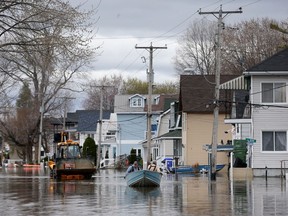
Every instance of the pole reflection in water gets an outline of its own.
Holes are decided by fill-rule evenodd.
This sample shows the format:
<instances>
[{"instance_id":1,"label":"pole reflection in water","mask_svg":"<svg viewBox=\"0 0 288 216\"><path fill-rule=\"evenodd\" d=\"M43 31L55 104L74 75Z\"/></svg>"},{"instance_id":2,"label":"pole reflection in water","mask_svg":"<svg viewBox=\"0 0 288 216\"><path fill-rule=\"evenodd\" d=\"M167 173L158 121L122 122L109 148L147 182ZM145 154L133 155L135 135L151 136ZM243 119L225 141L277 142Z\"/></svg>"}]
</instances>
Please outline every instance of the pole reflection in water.
<instances>
[{"instance_id":1,"label":"pole reflection in water","mask_svg":"<svg viewBox=\"0 0 288 216\"><path fill-rule=\"evenodd\" d=\"M1 213L8 215L72 215L107 215L111 216L138 215L174 215L172 216L201 215L250 215L254 216L263 215L285 215L288 211L288 203L286 185L286 181L282 181L278 178L257 178L245 181L230 181L225 174L217 176L217 181L211 183L206 175L163 175L160 188L131 188L127 186L124 177L126 171L106 170L102 170L94 176L92 180L70 181L57 181L49 178L49 171L45 172L43 169L27 170L19 168L10 170L3 168L0 172L0 195L2 199L0 203Z\"/></svg>"}]
</instances>

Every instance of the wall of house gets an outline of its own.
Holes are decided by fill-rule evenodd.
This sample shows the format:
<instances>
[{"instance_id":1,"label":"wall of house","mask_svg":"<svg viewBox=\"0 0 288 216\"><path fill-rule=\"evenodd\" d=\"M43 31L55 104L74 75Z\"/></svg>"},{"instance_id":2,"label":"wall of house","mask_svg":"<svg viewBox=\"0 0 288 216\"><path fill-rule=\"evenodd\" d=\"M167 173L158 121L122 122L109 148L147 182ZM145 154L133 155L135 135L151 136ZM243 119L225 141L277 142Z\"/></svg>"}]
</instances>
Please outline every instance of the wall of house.
<instances>
[{"instance_id":1,"label":"wall of house","mask_svg":"<svg viewBox=\"0 0 288 216\"><path fill-rule=\"evenodd\" d=\"M173 140L165 140L161 139L157 141L156 145L158 146L159 150L159 154L157 158L157 162L160 166L162 160L166 157L170 157L173 158ZM160 136L164 134L169 132L170 112L170 111L162 115L161 114L161 118L159 118L157 136Z\"/></svg>"},{"instance_id":2,"label":"wall of house","mask_svg":"<svg viewBox=\"0 0 288 216\"><path fill-rule=\"evenodd\" d=\"M187 165L192 165L197 163L202 164L208 164L208 153L203 149L203 145L212 143L213 116L213 114L191 114L187 113L183 115L182 128L182 141L185 147L183 150L184 162ZM219 116L218 135L218 143L221 143L221 139L226 144L227 140L231 140L232 138L231 132L227 134L224 132L232 128L230 125L224 124L224 115L220 114ZM229 159L227 153L223 152L217 152L217 164L229 164Z\"/></svg>"},{"instance_id":3,"label":"wall of house","mask_svg":"<svg viewBox=\"0 0 288 216\"><path fill-rule=\"evenodd\" d=\"M143 154L144 149L143 148L141 142L142 142L146 139L147 123L146 113L142 112L144 113L125 113L117 114L118 130L117 141L119 149L117 150L119 156L120 152L120 148L121 150L121 155L125 154L129 155L132 148L141 150L142 158L144 157ZM156 124L156 119L159 115L153 115L152 118L152 124Z\"/></svg>"},{"instance_id":4,"label":"wall of house","mask_svg":"<svg viewBox=\"0 0 288 216\"><path fill-rule=\"evenodd\" d=\"M160 116L159 118L157 132L158 133L157 136L163 135L164 134L168 132L169 132L169 128L170 116L170 112L166 112L166 113Z\"/></svg>"},{"instance_id":5,"label":"wall of house","mask_svg":"<svg viewBox=\"0 0 288 216\"><path fill-rule=\"evenodd\" d=\"M252 167L256 170L253 172L259 175L263 175L265 172L265 166L269 169L277 168L276 172L280 173L281 160L288 160L288 151L278 152L262 152L262 131L288 131L288 109L286 108L275 107L261 106L254 106L252 110L253 126L253 137L256 141L253 146L253 158ZM252 103L257 104L261 104L261 82L286 82L288 85L288 77L278 76L273 77L269 76L263 77L265 76L254 76L252 80L252 94ZM287 102L286 104L272 104L274 105L287 106ZM286 92L286 100L288 100L288 92Z\"/></svg>"},{"instance_id":6,"label":"wall of house","mask_svg":"<svg viewBox=\"0 0 288 216\"><path fill-rule=\"evenodd\" d=\"M158 144L157 145L159 148L159 157L158 155L157 160L162 160L166 157L170 157L173 158L173 140L159 140Z\"/></svg>"}]
</instances>

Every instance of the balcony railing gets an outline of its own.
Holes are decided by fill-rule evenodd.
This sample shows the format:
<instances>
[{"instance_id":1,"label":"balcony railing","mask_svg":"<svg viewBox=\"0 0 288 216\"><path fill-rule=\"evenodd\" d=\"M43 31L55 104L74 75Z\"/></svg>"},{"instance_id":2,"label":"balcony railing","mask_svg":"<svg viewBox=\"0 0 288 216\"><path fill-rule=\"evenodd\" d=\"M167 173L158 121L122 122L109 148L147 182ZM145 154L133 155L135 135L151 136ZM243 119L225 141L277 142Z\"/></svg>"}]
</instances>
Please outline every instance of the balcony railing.
<instances>
[{"instance_id":1,"label":"balcony railing","mask_svg":"<svg viewBox=\"0 0 288 216\"><path fill-rule=\"evenodd\" d=\"M225 114L226 112L225 118L228 119L250 119L251 117L251 109L252 107L250 103L244 103L236 102L234 103L230 103L227 107L226 105L226 109Z\"/></svg>"}]
</instances>

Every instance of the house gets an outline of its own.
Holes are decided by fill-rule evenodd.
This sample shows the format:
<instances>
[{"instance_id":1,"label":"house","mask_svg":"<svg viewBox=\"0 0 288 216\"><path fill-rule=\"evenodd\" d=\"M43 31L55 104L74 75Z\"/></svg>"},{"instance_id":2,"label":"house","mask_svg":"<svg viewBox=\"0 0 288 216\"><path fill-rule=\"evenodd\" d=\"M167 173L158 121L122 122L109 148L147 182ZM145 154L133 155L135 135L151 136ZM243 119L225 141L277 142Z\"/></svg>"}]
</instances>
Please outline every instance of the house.
<instances>
[{"instance_id":1,"label":"house","mask_svg":"<svg viewBox=\"0 0 288 216\"><path fill-rule=\"evenodd\" d=\"M96 136L97 140L95 140L97 145L99 145L100 140L100 136L101 138L101 151L100 168L113 167L115 163L115 161L121 159L118 157L117 159L117 148L119 148L119 146L117 142L117 134L118 130L117 123L117 117L115 113L111 113L109 119L103 119L102 121L101 132L101 136L100 135L99 137L100 131L100 122L97 123Z\"/></svg>"},{"instance_id":2,"label":"house","mask_svg":"<svg viewBox=\"0 0 288 216\"><path fill-rule=\"evenodd\" d=\"M96 143L98 139L96 136L97 124L100 119L100 111L98 110L76 110L77 122L78 123L77 126L76 130L79 135L79 139L80 145L83 145L87 137L92 137ZM109 111L103 110L102 115L102 120L106 120L111 118L110 117L111 111Z\"/></svg>"},{"instance_id":3,"label":"house","mask_svg":"<svg viewBox=\"0 0 288 216\"><path fill-rule=\"evenodd\" d=\"M91 137L92 138L97 142L98 138L96 137L97 123L99 121L100 117L100 111L98 110L76 110L76 112L68 112L66 118L55 118L51 119L51 123L54 127L54 141L58 139L60 139L56 136L63 131L68 132L68 139L73 139L71 140L79 141L79 142L82 147L87 137ZM103 121L111 119L110 118L111 111L103 111L102 118ZM102 132L103 133L105 134L109 131L104 131L106 130L104 129L109 127L105 127ZM50 148L50 149L54 149L55 146Z\"/></svg>"},{"instance_id":4,"label":"house","mask_svg":"<svg viewBox=\"0 0 288 216\"><path fill-rule=\"evenodd\" d=\"M164 165L162 163L164 160L165 166L168 169L176 165L175 163L179 164L178 161L183 161L182 154L182 144L181 115L178 110L179 104L178 99L170 103L170 108L162 113L159 117L157 129L157 136L153 140L152 144L153 148L153 160L157 161L158 166Z\"/></svg>"},{"instance_id":5,"label":"house","mask_svg":"<svg viewBox=\"0 0 288 216\"><path fill-rule=\"evenodd\" d=\"M208 164L208 153L203 148L203 146L212 143L212 133L214 117L213 113L215 102L214 98L215 86L215 75L180 75L180 82L179 110L182 114L182 142L183 146L182 151L182 155L180 163L187 165ZM232 138L231 133L224 133L232 128L224 122L226 110L225 103L219 103L218 137L218 144L224 144L229 143ZM227 152L217 152L217 164L229 164L229 158ZM222 75L220 81L221 84L236 77L232 75ZM220 101L225 99L224 91L220 91Z\"/></svg>"},{"instance_id":6,"label":"house","mask_svg":"<svg viewBox=\"0 0 288 216\"><path fill-rule=\"evenodd\" d=\"M119 147L117 151L117 156L124 154L130 155L131 150L134 149L136 150L136 155L146 159L145 153L144 152L147 147L146 141L147 129L147 108L148 100L147 102L148 95L135 94L133 95L115 95L114 111L117 116L117 122L118 126L117 135L117 142ZM157 128L159 117L165 110L169 109L171 101L176 101L179 95L168 95L152 94L152 122L151 126L152 138L156 137ZM158 156L158 151L156 146L152 150L152 157L155 158Z\"/></svg>"},{"instance_id":7,"label":"house","mask_svg":"<svg viewBox=\"0 0 288 216\"><path fill-rule=\"evenodd\" d=\"M234 101L230 104L231 110L235 111L230 113L230 117L225 120L225 123L234 125L239 137L234 137L234 141L240 139L247 140L248 153L247 158L248 165L252 168L254 176L277 176L281 175L281 166L284 166L288 159L287 135L288 127L288 106L287 95L288 73L288 49L284 49L276 54L251 68L245 71L241 77L236 78L241 85L235 86L235 79L223 84L222 88L229 90L233 89L235 95L242 91L243 94L243 88L249 91L240 98L234 97ZM242 109L235 109L235 105L242 105Z\"/></svg>"}]
</instances>

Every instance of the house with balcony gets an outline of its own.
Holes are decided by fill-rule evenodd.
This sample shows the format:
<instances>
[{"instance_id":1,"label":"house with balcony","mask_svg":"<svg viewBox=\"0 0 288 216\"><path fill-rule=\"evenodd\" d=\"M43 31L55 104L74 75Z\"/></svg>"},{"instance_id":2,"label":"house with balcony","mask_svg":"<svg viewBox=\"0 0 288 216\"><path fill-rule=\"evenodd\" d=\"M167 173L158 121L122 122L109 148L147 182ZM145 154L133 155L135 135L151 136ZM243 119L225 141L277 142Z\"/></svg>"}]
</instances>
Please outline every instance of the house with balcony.
<instances>
[{"instance_id":1,"label":"house with balcony","mask_svg":"<svg viewBox=\"0 0 288 216\"><path fill-rule=\"evenodd\" d=\"M247 140L247 163L252 169L254 176L276 176L283 175L283 169L280 167L287 167L288 153L287 133L288 131L288 100L287 95L288 73L288 49L284 49L271 57L243 72L243 75L222 84L219 88L224 89L229 91L233 90L233 96L225 101L230 114L225 118L224 123L232 125L230 130L233 134L233 140Z\"/></svg>"}]
</instances>

